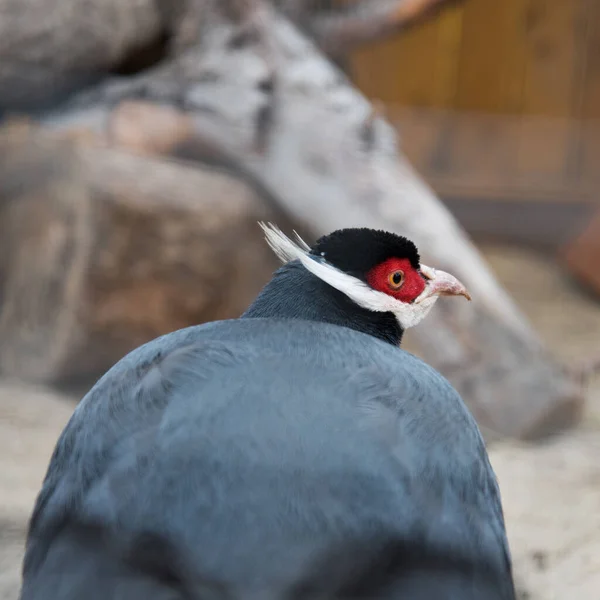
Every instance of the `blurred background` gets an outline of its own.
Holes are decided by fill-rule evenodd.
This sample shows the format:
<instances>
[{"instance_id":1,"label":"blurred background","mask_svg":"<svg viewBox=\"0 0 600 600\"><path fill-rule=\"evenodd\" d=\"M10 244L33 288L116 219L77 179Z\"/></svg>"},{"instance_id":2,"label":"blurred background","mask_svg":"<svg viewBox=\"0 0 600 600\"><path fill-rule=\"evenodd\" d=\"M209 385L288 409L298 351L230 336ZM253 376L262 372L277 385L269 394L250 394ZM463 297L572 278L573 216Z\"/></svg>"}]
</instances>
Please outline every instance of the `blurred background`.
<instances>
[{"instance_id":1,"label":"blurred background","mask_svg":"<svg viewBox=\"0 0 600 600\"><path fill-rule=\"evenodd\" d=\"M600 382L594 371L600 364L600 33L600 3L596 0L145 0L0 0L0 598L16 600L26 524L56 440L78 401L102 373L132 348L161 334L196 323L239 316L277 266L255 222L266 219L302 233L308 241L347 224L380 226L414 238L429 262L463 277L474 298L473 305L437 307L429 322L407 336L406 346L443 372L460 391L482 428L501 487L521 600L599 599L600 593Z\"/></svg>"}]
</instances>

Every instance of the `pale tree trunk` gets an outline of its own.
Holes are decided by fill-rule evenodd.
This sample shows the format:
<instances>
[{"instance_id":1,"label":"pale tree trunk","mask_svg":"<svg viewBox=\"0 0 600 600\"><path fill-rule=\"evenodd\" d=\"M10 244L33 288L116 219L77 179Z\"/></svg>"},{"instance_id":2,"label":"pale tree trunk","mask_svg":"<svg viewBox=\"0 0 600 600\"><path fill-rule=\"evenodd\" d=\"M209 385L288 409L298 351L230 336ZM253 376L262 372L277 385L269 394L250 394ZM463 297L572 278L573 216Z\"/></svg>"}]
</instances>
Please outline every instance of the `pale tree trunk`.
<instances>
[{"instance_id":1,"label":"pale tree trunk","mask_svg":"<svg viewBox=\"0 0 600 600\"><path fill-rule=\"evenodd\" d=\"M474 303L441 301L426 322L411 332L407 341L452 381L487 432L524 437L538 436L575 420L581 407L582 392L547 353L512 300L508 297L455 220L408 164L397 147L395 132L352 85L290 21L263 1L204 2L198 18L188 20L178 56L139 78L103 85L43 119L47 125L58 129L88 127L105 134L116 144L198 160L219 160L249 179L268 198L275 201L293 221L316 236L347 226L366 226L396 231L416 241L427 264L454 272L469 287ZM169 106L179 112L181 135L167 144L153 141L155 122L152 106L137 105L130 100Z\"/></svg>"}]
</instances>

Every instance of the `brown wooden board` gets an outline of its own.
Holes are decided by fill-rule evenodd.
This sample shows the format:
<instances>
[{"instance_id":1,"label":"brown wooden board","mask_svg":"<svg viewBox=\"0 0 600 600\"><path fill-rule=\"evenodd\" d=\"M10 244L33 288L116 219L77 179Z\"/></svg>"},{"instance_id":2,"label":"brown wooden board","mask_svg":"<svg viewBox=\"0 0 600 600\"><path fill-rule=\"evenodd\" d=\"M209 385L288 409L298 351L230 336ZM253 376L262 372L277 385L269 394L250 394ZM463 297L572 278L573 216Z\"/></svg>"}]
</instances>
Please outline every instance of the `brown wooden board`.
<instances>
[{"instance_id":1,"label":"brown wooden board","mask_svg":"<svg viewBox=\"0 0 600 600\"><path fill-rule=\"evenodd\" d=\"M572 118L497 115L422 109L411 109L389 106L387 110L388 117L400 132L403 150L427 180L442 197L461 197L483 201L505 199L524 201L598 203L597 184L591 173L578 174L567 169L567 154L558 155L556 149L562 147L564 141L576 136L580 126L580 122ZM525 129L532 155L526 163L519 159ZM600 128L592 121L588 135L600 135Z\"/></svg>"},{"instance_id":2,"label":"brown wooden board","mask_svg":"<svg viewBox=\"0 0 600 600\"><path fill-rule=\"evenodd\" d=\"M427 106L433 105L436 85L436 64L438 60L437 44L438 38L438 20L430 20L418 28L406 32L402 35L376 44L370 45L358 51L353 58L353 68L361 88L371 90L374 97L383 101L393 101L400 97L405 98L408 103ZM412 56L418 56L418 60L405 60ZM399 56L404 58L401 64L397 61Z\"/></svg>"},{"instance_id":3,"label":"brown wooden board","mask_svg":"<svg viewBox=\"0 0 600 600\"><path fill-rule=\"evenodd\" d=\"M476 0L461 3L438 14L424 26L413 29L407 36L368 46L352 58L351 71L356 83L369 97L382 99L394 114L396 106L410 110L415 123L401 119L406 151L442 195L464 193L471 197L498 199L506 193L511 197L559 200L572 189L576 200L581 200L581 189L597 186L600 174L600 4L594 0ZM416 113L436 109L438 114ZM597 202L593 193L590 202Z\"/></svg>"},{"instance_id":4,"label":"brown wooden board","mask_svg":"<svg viewBox=\"0 0 600 600\"><path fill-rule=\"evenodd\" d=\"M518 172L527 175L558 176L572 168L578 142L578 128L572 125L580 93L585 41L578 28L585 4L579 1L529 0L523 26L519 30L523 35L526 48L525 63L525 75L521 113L530 117L522 120L518 138L517 156ZM555 117L556 121L546 120Z\"/></svg>"},{"instance_id":5,"label":"brown wooden board","mask_svg":"<svg viewBox=\"0 0 600 600\"><path fill-rule=\"evenodd\" d=\"M594 0L590 0L587 4L588 10L585 21L581 28L581 35L586 41L586 56L584 86L581 94L580 107L581 128L580 159L579 164L581 177L595 182L597 187L600 182L600 3Z\"/></svg>"},{"instance_id":6,"label":"brown wooden board","mask_svg":"<svg viewBox=\"0 0 600 600\"><path fill-rule=\"evenodd\" d=\"M519 113L521 108L525 68L525 41L521 31L523 20L528 3L523 0L477 0L465 3L456 102L448 108L471 111L482 111L496 113Z\"/></svg>"}]
</instances>

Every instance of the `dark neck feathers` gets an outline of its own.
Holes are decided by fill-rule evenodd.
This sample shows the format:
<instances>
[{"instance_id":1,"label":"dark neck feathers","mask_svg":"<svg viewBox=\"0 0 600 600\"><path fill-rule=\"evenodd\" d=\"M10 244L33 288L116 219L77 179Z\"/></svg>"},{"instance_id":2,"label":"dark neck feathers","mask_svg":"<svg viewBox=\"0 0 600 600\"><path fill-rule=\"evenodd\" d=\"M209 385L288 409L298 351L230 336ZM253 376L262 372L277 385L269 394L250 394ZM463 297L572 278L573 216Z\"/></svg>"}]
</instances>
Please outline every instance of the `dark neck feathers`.
<instances>
[{"instance_id":1,"label":"dark neck feathers","mask_svg":"<svg viewBox=\"0 0 600 600\"><path fill-rule=\"evenodd\" d=\"M308 271L296 260L280 268L241 318L287 318L329 323L347 327L373 336L398 347L402 339L403 331L394 315L390 313L373 312L358 306L344 294L333 288Z\"/></svg>"}]
</instances>

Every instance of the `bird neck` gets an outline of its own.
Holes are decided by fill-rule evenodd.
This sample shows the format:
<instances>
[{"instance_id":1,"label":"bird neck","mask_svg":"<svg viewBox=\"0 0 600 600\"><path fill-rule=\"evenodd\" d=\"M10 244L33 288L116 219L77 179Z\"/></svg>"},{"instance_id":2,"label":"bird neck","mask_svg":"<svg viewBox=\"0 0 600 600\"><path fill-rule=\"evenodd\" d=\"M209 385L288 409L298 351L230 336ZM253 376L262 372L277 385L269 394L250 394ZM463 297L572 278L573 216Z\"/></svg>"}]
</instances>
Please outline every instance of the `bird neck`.
<instances>
[{"instance_id":1,"label":"bird neck","mask_svg":"<svg viewBox=\"0 0 600 600\"><path fill-rule=\"evenodd\" d=\"M360 307L346 296L305 269L297 260L281 267L242 316L242 318L266 318L299 319L329 323L350 328L373 336L398 347L402 339L403 331L393 313L374 312Z\"/></svg>"}]
</instances>

